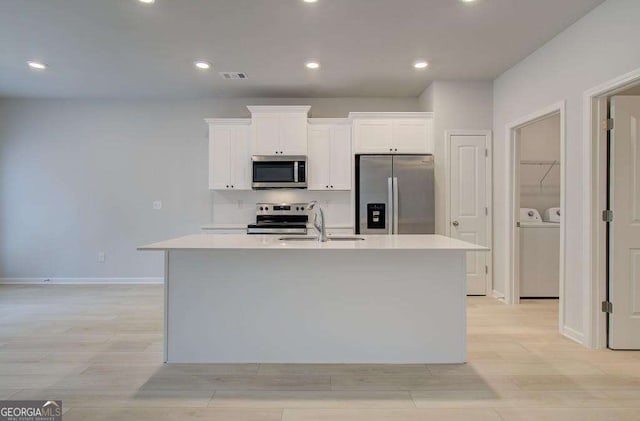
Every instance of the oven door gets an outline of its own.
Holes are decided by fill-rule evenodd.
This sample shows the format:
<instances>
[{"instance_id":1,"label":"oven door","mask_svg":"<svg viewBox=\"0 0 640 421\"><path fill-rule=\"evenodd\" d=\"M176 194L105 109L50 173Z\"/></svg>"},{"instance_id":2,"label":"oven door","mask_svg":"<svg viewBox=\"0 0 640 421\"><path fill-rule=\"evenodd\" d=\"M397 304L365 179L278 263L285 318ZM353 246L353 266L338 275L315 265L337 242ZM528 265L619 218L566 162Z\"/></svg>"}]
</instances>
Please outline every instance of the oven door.
<instances>
[{"instance_id":1,"label":"oven door","mask_svg":"<svg viewBox=\"0 0 640 421\"><path fill-rule=\"evenodd\" d=\"M293 188L306 188L306 157L302 156L252 156L253 175L252 184L253 189Z\"/></svg>"}]
</instances>

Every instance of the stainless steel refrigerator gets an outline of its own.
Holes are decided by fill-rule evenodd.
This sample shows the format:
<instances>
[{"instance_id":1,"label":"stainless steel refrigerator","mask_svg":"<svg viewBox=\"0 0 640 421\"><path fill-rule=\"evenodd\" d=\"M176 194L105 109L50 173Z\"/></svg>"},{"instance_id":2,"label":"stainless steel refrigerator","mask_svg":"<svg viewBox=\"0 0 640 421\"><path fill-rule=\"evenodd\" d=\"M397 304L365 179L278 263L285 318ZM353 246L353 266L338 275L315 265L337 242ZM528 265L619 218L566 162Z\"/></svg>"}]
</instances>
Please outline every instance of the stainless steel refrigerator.
<instances>
[{"instance_id":1,"label":"stainless steel refrigerator","mask_svg":"<svg viewBox=\"0 0 640 421\"><path fill-rule=\"evenodd\" d=\"M358 155L356 159L356 225L358 234L433 234L435 230L434 181L434 163L432 155Z\"/></svg>"}]
</instances>

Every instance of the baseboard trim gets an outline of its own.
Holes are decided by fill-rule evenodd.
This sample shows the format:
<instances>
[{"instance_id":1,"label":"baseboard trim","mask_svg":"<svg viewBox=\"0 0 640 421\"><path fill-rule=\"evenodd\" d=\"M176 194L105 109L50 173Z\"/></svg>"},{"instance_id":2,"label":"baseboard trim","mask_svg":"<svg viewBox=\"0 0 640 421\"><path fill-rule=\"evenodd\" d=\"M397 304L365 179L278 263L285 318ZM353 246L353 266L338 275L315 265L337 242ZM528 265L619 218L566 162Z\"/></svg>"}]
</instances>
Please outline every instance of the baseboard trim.
<instances>
[{"instance_id":1,"label":"baseboard trim","mask_svg":"<svg viewBox=\"0 0 640 421\"><path fill-rule=\"evenodd\" d=\"M573 329L567 326L563 326L561 330L561 334L579 344L584 345L584 334Z\"/></svg>"},{"instance_id":2,"label":"baseboard trim","mask_svg":"<svg viewBox=\"0 0 640 421\"><path fill-rule=\"evenodd\" d=\"M13 278L0 278L0 285L3 284L7 285L11 284L38 285L91 285L114 284L162 284L165 280L161 277L133 277L127 278L123 277L113 278L96 278L86 277L68 278L56 277L48 278L43 277L37 278L15 277Z\"/></svg>"},{"instance_id":3,"label":"baseboard trim","mask_svg":"<svg viewBox=\"0 0 640 421\"><path fill-rule=\"evenodd\" d=\"M496 290L493 290L491 294L492 297L498 299L504 299L504 294Z\"/></svg>"}]
</instances>

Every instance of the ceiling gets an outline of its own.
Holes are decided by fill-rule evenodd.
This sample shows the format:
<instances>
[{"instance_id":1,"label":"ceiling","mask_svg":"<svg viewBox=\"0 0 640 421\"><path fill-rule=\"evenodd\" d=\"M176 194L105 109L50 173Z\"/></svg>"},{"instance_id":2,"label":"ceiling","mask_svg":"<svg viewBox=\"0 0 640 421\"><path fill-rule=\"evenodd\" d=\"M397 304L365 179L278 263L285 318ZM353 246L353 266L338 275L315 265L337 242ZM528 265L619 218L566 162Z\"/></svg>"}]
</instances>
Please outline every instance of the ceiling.
<instances>
[{"instance_id":1,"label":"ceiling","mask_svg":"<svg viewBox=\"0 0 640 421\"><path fill-rule=\"evenodd\" d=\"M528 55L603 1L598 0L480 0L469 5L456 0L320 0L312 5L296 0L158 0L151 6L135 0L0 0L0 97L111 98L275 97L416 97L434 79L491 80ZM239 71L248 73L248 80L223 80L218 71ZM213 72L194 69L193 62L197 59L206 59L214 64ZM40 60L50 65L46 71L29 70L26 60ZM426 70L415 70L412 65L417 58L425 59L431 64ZM316 71L305 68L304 63L312 59L319 61L322 67Z\"/></svg>"}]
</instances>

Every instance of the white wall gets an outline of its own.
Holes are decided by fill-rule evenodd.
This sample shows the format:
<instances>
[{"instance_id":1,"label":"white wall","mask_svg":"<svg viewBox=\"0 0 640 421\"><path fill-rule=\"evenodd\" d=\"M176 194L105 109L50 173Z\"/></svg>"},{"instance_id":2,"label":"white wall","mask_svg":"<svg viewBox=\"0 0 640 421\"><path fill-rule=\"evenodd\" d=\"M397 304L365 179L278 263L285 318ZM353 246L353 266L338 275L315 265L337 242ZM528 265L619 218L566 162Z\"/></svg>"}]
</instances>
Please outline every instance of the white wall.
<instances>
[{"instance_id":1,"label":"white wall","mask_svg":"<svg viewBox=\"0 0 640 421\"><path fill-rule=\"evenodd\" d=\"M421 94L418 99L422 111L429 112L433 112L434 108L434 94L435 84L432 82Z\"/></svg>"},{"instance_id":2,"label":"white wall","mask_svg":"<svg viewBox=\"0 0 640 421\"><path fill-rule=\"evenodd\" d=\"M446 166L445 157L446 143L445 132L449 130L491 130L493 123L492 115L493 101L493 86L491 81L434 81L422 94L419 99L423 111L433 111L435 118L434 124L435 140L434 154L435 158L436 202L436 233L445 233L445 174Z\"/></svg>"},{"instance_id":3,"label":"white wall","mask_svg":"<svg viewBox=\"0 0 640 421\"><path fill-rule=\"evenodd\" d=\"M236 215L232 210L239 200L244 200L246 213L238 217L237 222L246 223L256 197L252 192L226 194L209 192L207 185L207 126L203 119L207 117L249 117L246 104L310 104L312 117L346 117L349 111L420 111L417 98L407 99L352 98L336 99L228 99L130 101L84 100L0 100L0 278L77 278L122 278L163 276L162 254L136 251L138 245L195 232L204 224L213 222L226 223L225 217L213 215L213 203L221 204L220 212ZM344 193L323 193L321 200L331 200L328 221L344 218ZM163 200L163 210L152 211L152 201ZM106 252L106 262L97 264L98 251Z\"/></svg>"},{"instance_id":4,"label":"white wall","mask_svg":"<svg viewBox=\"0 0 640 421\"><path fill-rule=\"evenodd\" d=\"M585 150L591 146L583 143L582 128L583 92L588 89L640 67L640 49L637 44L640 37L640 0L608 0L531 55L496 79L494 83L494 118L495 136L494 159L494 230L495 288L502 292L508 275L508 264L506 247L508 200L508 159L504 127L509 123L559 101L566 100L566 145L567 167L565 220L567 233L566 255L567 259L565 289L568 304L564 307L565 331L580 340L585 331L584 307L588 305L583 296L588 284L589 251L585 250L591 223L584 218L584 211L589 205L585 192L590 188L590 180L583 179L583 169L585 165Z\"/></svg>"},{"instance_id":5,"label":"white wall","mask_svg":"<svg viewBox=\"0 0 640 421\"><path fill-rule=\"evenodd\" d=\"M520 208L536 208L542 216L545 209L560 206L560 179L561 172L560 165L525 165L520 163ZM549 162L560 162L561 125L560 114L537 121L518 130L518 137L520 144L520 161Z\"/></svg>"}]
</instances>

